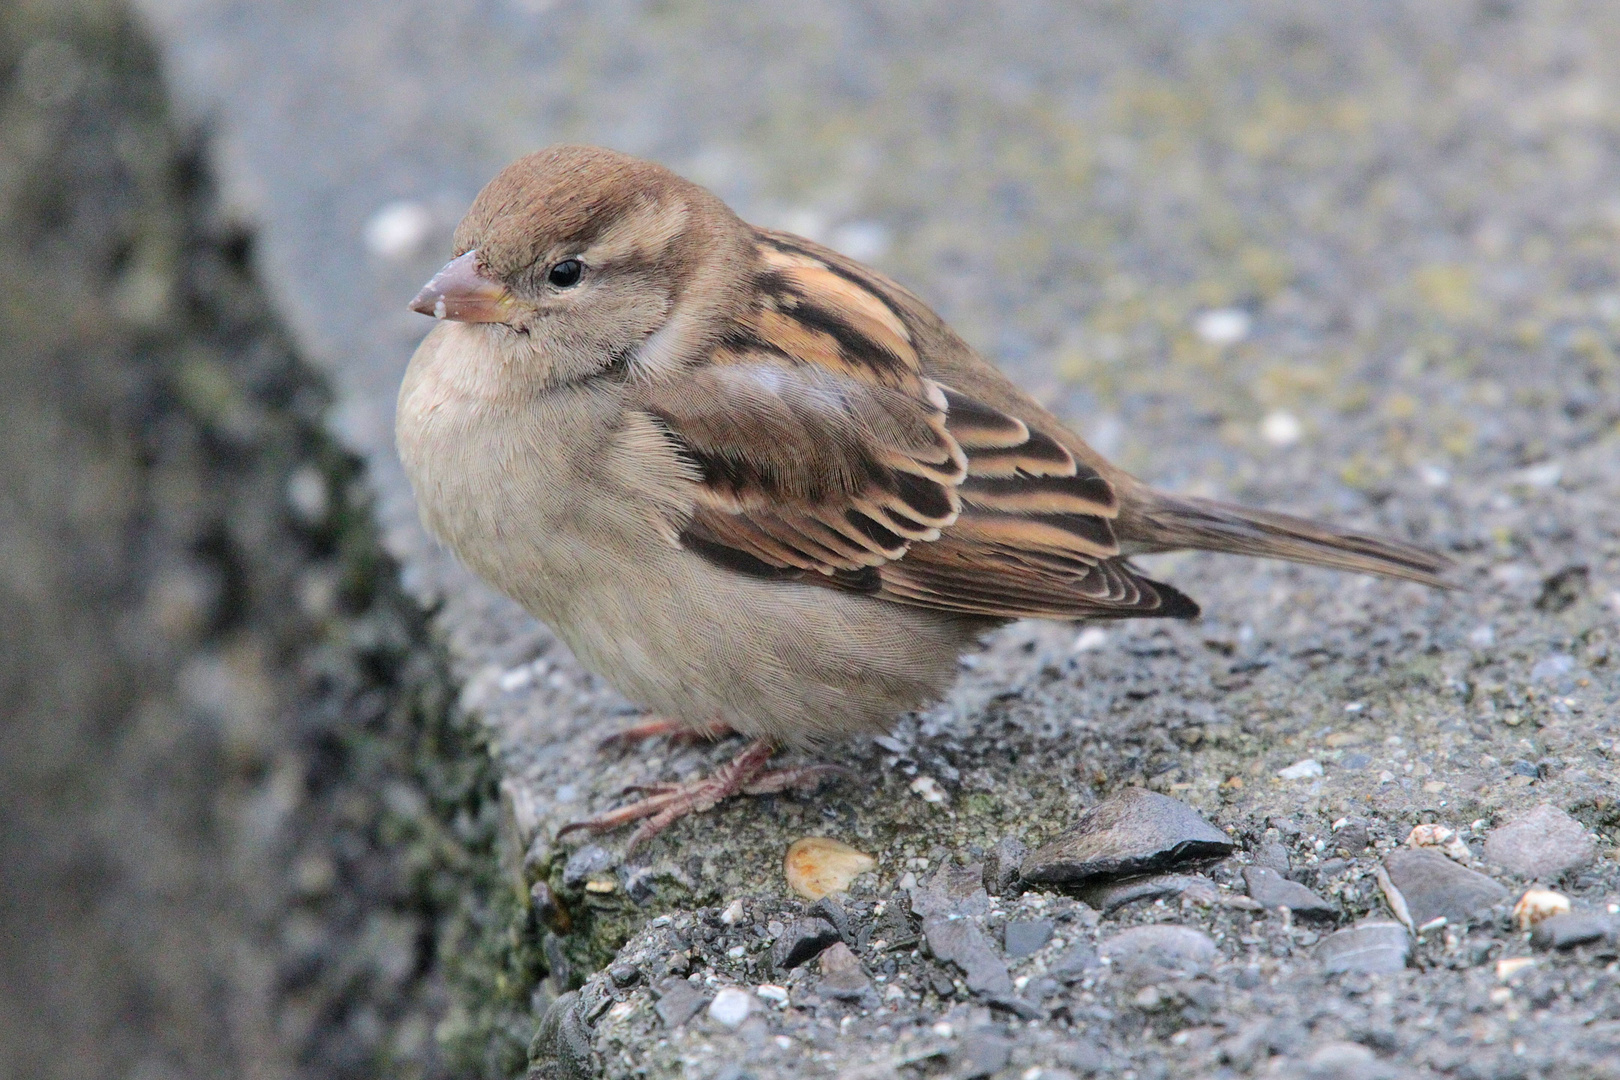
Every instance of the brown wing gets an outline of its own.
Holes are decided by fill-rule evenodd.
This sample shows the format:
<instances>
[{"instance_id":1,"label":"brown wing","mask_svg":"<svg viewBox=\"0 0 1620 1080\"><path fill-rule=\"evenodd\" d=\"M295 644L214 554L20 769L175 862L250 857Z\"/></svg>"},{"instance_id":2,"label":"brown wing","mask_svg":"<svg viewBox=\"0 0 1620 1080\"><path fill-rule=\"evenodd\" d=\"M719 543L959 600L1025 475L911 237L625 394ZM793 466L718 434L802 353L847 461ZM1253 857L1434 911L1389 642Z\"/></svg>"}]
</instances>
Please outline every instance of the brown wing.
<instances>
[{"instance_id":1,"label":"brown wing","mask_svg":"<svg viewBox=\"0 0 1620 1080\"><path fill-rule=\"evenodd\" d=\"M927 374L924 354L934 328L918 322L919 302L879 275L793 236L760 232L759 308L736 322L707 363L646 391L643 407L663 422L700 477L696 507L680 538L687 546L735 570L764 576L801 577L899 602L979 616L1066 618L1197 614L1197 606L1167 586L1141 578L1121 557L1112 526L1119 504L1111 483L1045 430Z\"/></svg>"}]
</instances>

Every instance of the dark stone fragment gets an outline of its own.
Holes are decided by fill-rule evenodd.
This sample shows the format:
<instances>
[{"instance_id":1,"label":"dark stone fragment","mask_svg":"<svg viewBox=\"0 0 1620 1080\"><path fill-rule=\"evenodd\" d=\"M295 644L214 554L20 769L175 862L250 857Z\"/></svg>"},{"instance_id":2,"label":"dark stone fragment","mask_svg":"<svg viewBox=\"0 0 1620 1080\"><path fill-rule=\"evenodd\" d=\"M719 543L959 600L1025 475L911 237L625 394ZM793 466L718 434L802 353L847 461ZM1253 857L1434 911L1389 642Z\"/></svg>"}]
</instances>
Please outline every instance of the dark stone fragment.
<instances>
[{"instance_id":1,"label":"dark stone fragment","mask_svg":"<svg viewBox=\"0 0 1620 1080\"><path fill-rule=\"evenodd\" d=\"M611 966L608 970L609 976L615 986L622 988L633 985L640 979L640 971L635 965L627 963L619 963Z\"/></svg>"},{"instance_id":2,"label":"dark stone fragment","mask_svg":"<svg viewBox=\"0 0 1620 1080\"><path fill-rule=\"evenodd\" d=\"M991 896L1001 896L1013 893L1019 878L1021 864L1028 852L1027 846L1015 837L1008 836L1001 839L986 856L984 865L983 886Z\"/></svg>"},{"instance_id":3,"label":"dark stone fragment","mask_svg":"<svg viewBox=\"0 0 1620 1080\"><path fill-rule=\"evenodd\" d=\"M808 914L824 919L836 929L841 939L847 942L851 940L848 914L840 903L830 895L815 902L808 910Z\"/></svg>"},{"instance_id":4,"label":"dark stone fragment","mask_svg":"<svg viewBox=\"0 0 1620 1080\"><path fill-rule=\"evenodd\" d=\"M704 1007L709 996L683 979L668 979L657 988L660 996L655 1009L666 1027L674 1028L683 1024Z\"/></svg>"},{"instance_id":5,"label":"dark stone fragment","mask_svg":"<svg viewBox=\"0 0 1620 1080\"><path fill-rule=\"evenodd\" d=\"M820 956L819 964L823 977L816 987L823 996L839 1000L861 1000L871 988L871 984L858 959L845 943L837 942L827 948Z\"/></svg>"},{"instance_id":6,"label":"dark stone fragment","mask_svg":"<svg viewBox=\"0 0 1620 1080\"><path fill-rule=\"evenodd\" d=\"M1620 920L1602 913L1590 912L1570 912L1552 916L1536 924L1530 938L1532 946L1539 949L1565 949L1598 941L1615 941L1620 935Z\"/></svg>"},{"instance_id":7,"label":"dark stone fragment","mask_svg":"<svg viewBox=\"0 0 1620 1080\"><path fill-rule=\"evenodd\" d=\"M1015 920L1007 923L1004 929L1004 950L1009 959L1017 959L1032 954L1040 949L1052 938L1055 924L1050 920Z\"/></svg>"},{"instance_id":8,"label":"dark stone fragment","mask_svg":"<svg viewBox=\"0 0 1620 1080\"><path fill-rule=\"evenodd\" d=\"M1170 978L1190 978L1206 972L1217 958L1215 942L1206 934L1190 927L1168 924L1154 924L1124 930L1101 943L1100 950L1113 961L1115 969L1142 981Z\"/></svg>"},{"instance_id":9,"label":"dark stone fragment","mask_svg":"<svg viewBox=\"0 0 1620 1080\"><path fill-rule=\"evenodd\" d=\"M1131 903L1187 893L1203 893L1208 903L1214 903L1219 895L1211 882L1200 876L1169 874L1158 874L1097 883L1082 890L1079 894L1083 901L1103 914L1109 914Z\"/></svg>"},{"instance_id":10,"label":"dark stone fragment","mask_svg":"<svg viewBox=\"0 0 1620 1080\"><path fill-rule=\"evenodd\" d=\"M963 1036L952 1055L952 1075L967 1080L974 1080L990 1076L1006 1067L1011 1058L1012 1042L991 1030L972 1030Z\"/></svg>"},{"instance_id":11,"label":"dark stone fragment","mask_svg":"<svg viewBox=\"0 0 1620 1080\"><path fill-rule=\"evenodd\" d=\"M1572 606L1590 591L1590 571L1586 565L1572 565L1563 568L1544 580L1541 591L1535 603L1538 610L1555 613L1563 611Z\"/></svg>"},{"instance_id":12,"label":"dark stone fragment","mask_svg":"<svg viewBox=\"0 0 1620 1080\"><path fill-rule=\"evenodd\" d=\"M1249 896L1268 909L1289 908L1295 916L1306 919L1334 919L1338 914L1337 907L1297 882L1288 880L1269 868L1251 865L1243 870Z\"/></svg>"},{"instance_id":13,"label":"dark stone fragment","mask_svg":"<svg viewBox=\"0 0 1620 1080\"><path fill-rule=\"evenodd\" d=\"M1462 866L1436 850L1402 848L1391 852L1385 857L1384 864L1391 881L1404 897L1414 925L1420 927L1443 916L1449 923L1463 923L1507 898L1508 889L1490 878Z\"/></svg>"},{"instance_id":14,"label":"dark stone fragment","mask_svg":"<svg viewBox=\"0 0 1620 1080\"><path fill-rule=\"evenodd\" d=\"M543 881L537 881L531 886L530 893L531 907L538 921L543 925L552 926L558 921L561 910L549 885ZM556 928L566 930L566 926Z\"/></svg>"},{"instance_id":15,"label":"dark stone fragment","mask_svg":"<svg viewBox=\"0 0 1620 1080\"><path fill-rule=\"evenodd\" d=\"M930 973L928 977L930 986L940 999L948 999L953 997L956 989L953 980L943 972L935 971Z\"/></svg>"},{"instance_id":16,"label":"dark stone fragment","mask_svg":"<svg viewBox=\"0 0 1620 1080\"><path fill-rule=\"evenodd\" d=\"M1398 922L1387 920L1366 920L1353 926L1336 932L1323 939L1316 949L1316 955L1327 973L1353 972L1372 973L1385 973L1403 970L1410 954L1411 942L1406 928Z\"/></svg>"},{"instance_id":17,"label":"dark stone fragment","mask_svg":"<svg viewBox=\"0 0 1620 1080\"><path fill-rule=\"evenodd\" d=\"M1007 1012L1026 1020L1037 1019L1045 1015L1039 1007L1013 994L986 994L983 1000L992 1008Z\"/></svg>"},{"instance_id":18,"label":"dark stone fragment","mask_svg":"<svg viewBox=\"0 0 1620 1080\"><path fill-rule=\"evenodd\" d=\"M781 936L776 939L771 950L772 962L781 971L789 970L815 957L832 944L841 940L836 928L826 920L814 917L796 920L788 925Z\"/></svg>"},{"instance_id":19,"label":"dark stone fragment","mask_svg":"<svg viewBox=\"0 0 1620 1080\"><path fill-rule=\"evenodd\" d=\"M616 863L613 853L597 845L589 844L578 849L565 862L562 874L562 880L565 887L572 888L582 887L591 877L609 869Z\"/></svg>"},{"instance_id":20,"label":"dark stone fragment","mask_svg":"<svg viewBox=\"0 0 1620 1080\"><path fill-rule=\"evenodd\" d=\"M1183 803L1144 788L1127 787L1090 809L1062 834L1024 857L1020 875L1025 882L1045 884L1072 884L1098 878L1155 872L1187 861L1217 858L1227 855L1235 848L1231 840Z\"/></svg>"},{"instance_id":21,"label":"dark stone fragment","mask_svg":"<svg viewBox=\"0 0 1620 1080\"><path fill-rule=\"evenodd\" d=\"M1596 841L1577 820L1555 806L1543 803L1516 820L1491 831L1485 840L1484 855L1487 860L1523 877L1551 882L1568 873L1589 866L1596 857Z\"/></svg>"},{"instance_id":22,"label":"dark stone fragment","mask_svg":"<svg viewBox=\"0 0 1620 1080\"><path fill-rule=\"evenodd\" d=\"M1049 974L1066 982L1077 981L1088 973L1099 969L1101 965L1097 951L1091 944L1082 941L1070 945L1048 968Z\"/></svg>"},{"instance_id":23,"label":"dark stone fragment","mask_svg":"<svg viewBox=\"0 0 1620 1080\"><path fill-rule=\"evenodd\" d=\"M587 1080L595 1074L591 1061L592 1034L582 1014L579 991L569 991L553 1001L542 1017L530 1045L528 1080Z\"/></svg>"},{"instance_id":24,"label":"dark stone fragment","mask_svg":"<svg viewBox=\"0 0 1620 1080\"><path fill-rule=\"evenodd\" d=\"M952 919L932 916L924 921L924 934L930 950L938 960L951 963L962 970L968 989L977 994L1011 994L1013 989L1011 978L1005 963L994 951L976 925L968 919Z\"/></svg>"}]
</instances>

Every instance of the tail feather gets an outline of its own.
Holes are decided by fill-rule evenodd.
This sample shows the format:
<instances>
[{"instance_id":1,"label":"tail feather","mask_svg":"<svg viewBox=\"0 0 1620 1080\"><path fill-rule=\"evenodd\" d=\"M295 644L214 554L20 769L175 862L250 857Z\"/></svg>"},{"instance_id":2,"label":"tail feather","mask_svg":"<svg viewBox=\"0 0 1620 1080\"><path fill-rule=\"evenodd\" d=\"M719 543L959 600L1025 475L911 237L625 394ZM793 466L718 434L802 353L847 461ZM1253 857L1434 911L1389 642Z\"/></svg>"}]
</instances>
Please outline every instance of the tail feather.
<instances>
[{"instance_id":1,"label":"tail feather","mask_svg":"<svg viewBox=\"0 0 1620 1080\"><path fill-rule=\"evenodd\" d=\"M1151 539L1141 550L1197 549L1277 559L1403 579L1442 589L1459 587L1444 576L1454 565L1449 557L1420 547L1331 526L1290 515L1252 509L1189 496L1172 495L1155 491L1149 504L1140 511L1142 535Z\"/></svg>"}]
</instances>

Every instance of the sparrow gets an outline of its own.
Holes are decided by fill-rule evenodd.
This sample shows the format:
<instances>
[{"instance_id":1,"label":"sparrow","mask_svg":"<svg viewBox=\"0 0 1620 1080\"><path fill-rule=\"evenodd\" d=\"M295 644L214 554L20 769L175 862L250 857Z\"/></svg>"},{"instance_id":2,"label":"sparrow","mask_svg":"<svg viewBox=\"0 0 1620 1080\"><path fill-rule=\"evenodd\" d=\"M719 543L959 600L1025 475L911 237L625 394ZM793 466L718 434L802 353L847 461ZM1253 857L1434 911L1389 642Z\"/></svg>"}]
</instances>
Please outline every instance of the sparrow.
<instances>
[{"instance_id":1,"label":"sparrow","mask_svg":"<svg viewBox=\"0 0 1620 1080\"><path fill-rule=\"evenodd\" d=\"M410 305L439 321L412 356L398 398L396 442L426 529L476 573L551 627L583 664L660 719L645 730L734 730L753 739L733 761L693 784L654 786L643 799L568 827L600 832L639 820L632 848L682 816L736 795L812 785L824 769L767 769L773 751L885 728L897 715L939 699L957 675L959 656L995 627L1017 619L1194 618L1199 605L1170 585L1146 577L1129 562L1132 555L1189 548L1281 559L1444 586L1449 559L1431 551L1290 516L1156 490L1114 466L986 361L917 296L888 277L806 238L745 223L714 194L659 165L602 148L560 145L521 158L488 182L454 233L453 256Z\"/></svg>"}]
</instances>

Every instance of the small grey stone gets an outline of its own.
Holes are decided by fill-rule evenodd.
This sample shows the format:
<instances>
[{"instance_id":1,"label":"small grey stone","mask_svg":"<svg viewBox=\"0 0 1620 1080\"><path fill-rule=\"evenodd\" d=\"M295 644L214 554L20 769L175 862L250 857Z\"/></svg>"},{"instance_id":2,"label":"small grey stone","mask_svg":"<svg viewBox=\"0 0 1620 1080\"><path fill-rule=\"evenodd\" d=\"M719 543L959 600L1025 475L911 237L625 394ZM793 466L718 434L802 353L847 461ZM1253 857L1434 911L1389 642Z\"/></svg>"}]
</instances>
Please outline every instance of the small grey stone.
<instances>
[{"instance_id":1,"label":"small grey stone","mask_svg":"<svg viewBox=\"0 0 1620 1080\"><path fill-rule=\"evenodd\" d=\"M614 985L621 988L633 985L640 979L640 971L634 964L626 963L617 963L608 968L608 974Z\"/></svg>"},{"instance_id":2,"label":"small grey stone","mask_svg":"<svg viewBox=\"0 0 1620 1080\"><path fill-rule=\"evenodd\" d=\"M976 994L1011 994L1013 989L1011 978L1005 963L994 951L972 920L962 918L930 917L924 921L924 933L930 950L938 960L952 963L962 971L968 988Z\"/></svg>"},{"instance_id":3,"label":"small grey stone","mask_svg":"<svg viewBox=\"0 0 1620 1080\"><path fill-rule=\"evenodd\" d=\"M980 1029L967 1032L961 1039L951 1057L952 1073L963 1080L974 1080L990 1076L1006 1067L1011 1058L1012 1042L993 1031Z\"/></svg>"},{"instance_id":4,"label":"small grey stone","mask_svg":"<svg viewBox=\"0 0 1620 1080\"><path fill-rule=\"evenodd\" d=\"M616 860L614 854L598 845L588 844L575 851L564 864L562 879L564 886L571 888L579 888L591 877L609 869L614 865Z\"/></svg>"},{"instance_id":5,"label":"small grey stone","mask_svg":"<svg viewBox=\"0 0 1620 1080\"><path fill-rule=\"evenodd\" d=\"M789 970L817 956L827 947L841 940L836 928L827 920L817 917L798 919L786 926L773 944L771 952L773 964L781 971Z\"/></svg>"},{"instance_id":6,"label":"small grey stone","mask_svg":"<svg viewBox=\"0 0 1620 1080\"><path fill-rule=\"evenodd\" d=\"M1323 939L1316 949L1316 955L1328 973L1350 972L1385 973L1403 970L1406 966L1411 947L1410 936L1404 926L1392 920L1364 920L1351 927L1340 930Z\"/></svg>"},{"instance_id":7,"label":"small grey stone","mask_svg":"<svg viewBox=\"0 0 1620 1080\"><path fill-rule=\"evenodd\" d=\"M1144 788L1127 787L1085 812L1076 822L1058 836L1029 854L1023 861L1020 875L1024 881L1045 884L1071 884L1096 878L1148 873L1188 861L1215 858L1229 854L1235 848L1231 840L1183 803Z\"/></svg>"},{"instance_id":8,"label":"small grey stone","mask_svg":"<svg viewBox=\"0 0 1620 1080\"><path fill-rule=\"evenodd\" d=\"M1370 834L1367 822L1356 817L1347 820L1333 832L1333 848L1349 856L1359 855L1366 849L1370 841Z\"/></svg>"},{"instance_id":9,"label":"small grey stone","mask_svg":"<svg viewBox=\"0 0 1620 1080\"><path fill-rule=\"evenodd\" d=\"M1200 876L1169 874L1159 874L1100 882L1081 890L1079 896L1086 903L1104 914L1109 914L1131 903L1187 893L1202 894L1206 903L1214 904L1219 894L1210 880Z\"/></svg>"},{"instance_id":10,"label":"small grey stone","mask_svg":"<svg viewBox=\"0 0 1620 1080\"><path fill-rule=\"evenodd\" d=\"M1291 861L1287 847L1275 839L1260 843L1254 853L1255 863L1273 870L1280 875L1286 876L1291 871Z\"/></svg>"},{"instance_id":11,"label":"small grey stone","mask_svg":"<svg viewBox=\"0 0 1620 1080\"><path fill-rule=\"evenodd\" d=\"M925 918L932 916L977 916L985 914L989 908L989 896L983 885L983 867L980 863L964 867L942 865L930 878L911 889L909 895L912 914Z\"/></svg>"},{"instance_id":12,"label":"small grey stone","mask_svg":"<svg viewBox=\"0 0 1620 1080\"><path fill-rule=\"evenodd\" d=\"M587 1080L595 1074L591 1063L592 1033L581 1012L579 991L569 991L552 1002L540 1020L529 1048L529 1080Z\"/></svg>"},{"instance_id":13,"label":"small grey stone","mask_svg":"<svg viewBox=\"0 0 1620 1080\"><path fill-rule=\"evenodd\" d=\"M658 987L660 997L654 1008L665 1025L670 1028L678 1027L686 1022L707 1004L708 996L690 983L683 979L668 979Z\"/></svg>"},{"instance_id":14,"label":"small grey stone","mask_svg":"<svg viewBox=\"0 0 1620 1080\"><path fill-rule=\"evenodd\" d=\"M1601 940L1614 941L1620 934L1620 920L1602 913L1592 912L1569 912L1548 917L1535 925L1530 938L1532 946L1539 949L1565 949Z\"/></svg>"},{"instance_id":15,"label":"small grey stone","mask_svg":"<svg viewBox=\"0 0 1620 1080\"><path fill-rule=\"evenodd\" d=\"M824 996L840 1000L860 1000L871 988L871 984L859 960L844 942L837 942L828 947L819 957L819 966L823 976L816 989Z\"/></svg>"},{"instance_id":16,"label":"small grey stone","mask_svg":"<svg viewBox=\"0 0 1620 1080\"><path fill-rule=\"evenodd\" d=\"M1284 1073L1285 1076L1298 1076L1302 1080L1386 1080L1396 1074L1391 1068L1377 1058L1373 1051L1357 1043L1341 1041L1334 1041L1322 1045L1312 1051L1302 1070Z\"/></svg>"},{"instance_id":17,"label":"small grey stone","mask_svg":"<svg viewBox=\"0 0 1620 1080\"><path fill-rule=\"evenodd\" d=\"M1038 951L1052 938L1055 924L1050 920L1014 920L1007 923L1004 929L1004 950L1009 959L1018 959Z\"/></svg>"},{"instance_id":18,"label":"small grey stone","mask_svg":"<svg viewBox=\"0 0 1620 1080\"><path fill-rule=\"evenodd\" d=\"M1442 916L1452 923L1463 923L1507 898L1508 890L1491 878L1462 866L1440 852L1430 849L1402 849L1390 852L1383 861L1391 881L1401 892L1415 926L1420 927Z\"/></svg>"},{"instance_id":19,"label":"small grey stone","mask_svg":"<svg viewBox=\"0 0 1620 1080\"><path fill-rule=\"evenodd\" d=\"M1259 866L1245 867L1243 874L1249 896L1269 910L1287 906L1295 916L1306 919L1332 919L1338 916L1338 908L1299 883L1286 879L1270 868Z\"/></svg>"},{"instance_id":20,"label":"small grey stone","mask_svg":"<svg viewBox=\"0 0 1620 1080\"><path fill-rule=\"evenodd\" d=\"M1011 893L1018 880L1022 862L1028 852L1027 846L1016 837L1009 836L1003 838L987 853L984 865L983 884L990 896L1002 896Z\"/></svg>"},{"instance_id":21,"label":"small grey stone","mask_svg":"<svg viewBox=\"0 0 1620 1080\"><path fill-rule=\"evenodd\" d=\"M1208 935L1190 927L1171 924L1153 924L1124 930L1101 943L1100 951L1112 960L1116 969L1144 978L1182 977L1189 978L1206 972L1217 958L1216 944Z\"/></svg>"},{"instance_id":22,"label":"small grey stone","mask_svg":"<svg viewBox=\"0 0 1620 1080\"><path fill-rule=\"evenodd\" d=\"M1075 982L1088 973L1097 970L1101 966L1097 950L1087 942L1081 941L1071 945L1049 965L1048 970L1051 975L1065 982Z\"/></svg>"},{"instance_id":23,"label":"small grey stone","mask_svg":"<svg viewBox=\"0 0 1620 1080\"><path fill-rule=\"evenodd\" d=\"M1541 804L1523 816L1490 832L1485 840L1484 855L1487 860L1523 877L1551 882L1568 873L1589 866L1596 857L1597 842L1578 821L1562 810L1549 804Z\"/></svg>"}]
</instances>

